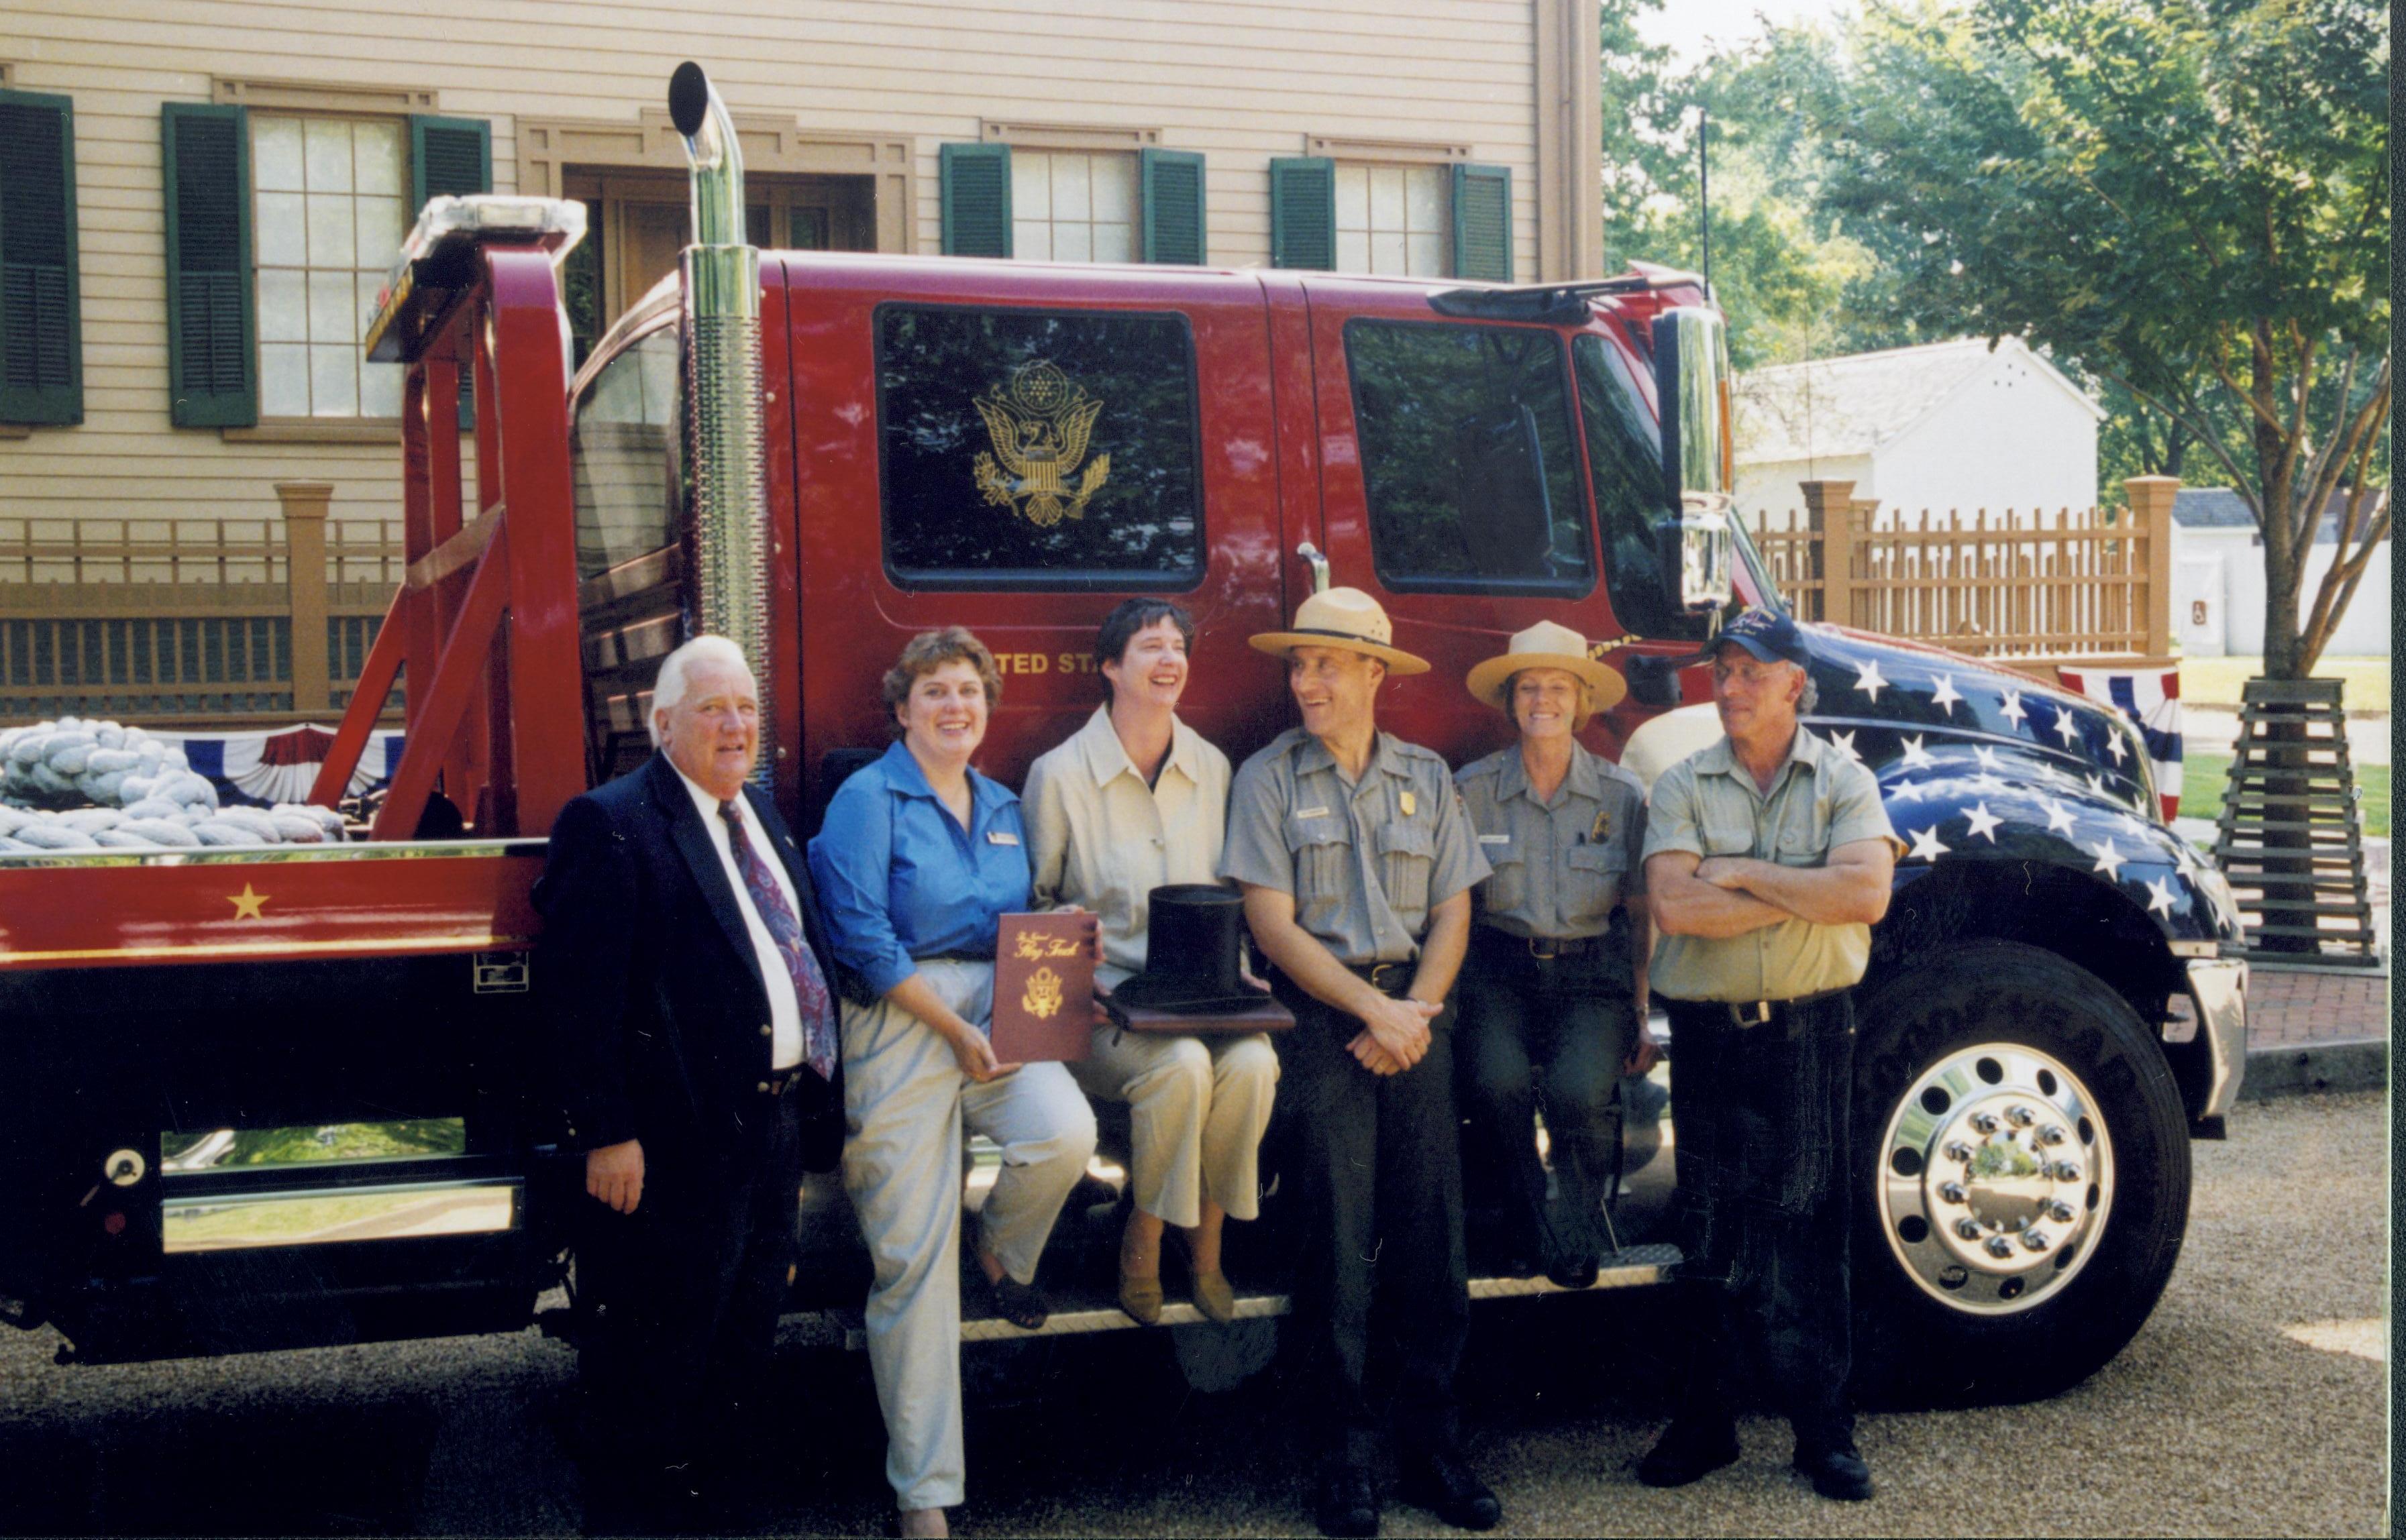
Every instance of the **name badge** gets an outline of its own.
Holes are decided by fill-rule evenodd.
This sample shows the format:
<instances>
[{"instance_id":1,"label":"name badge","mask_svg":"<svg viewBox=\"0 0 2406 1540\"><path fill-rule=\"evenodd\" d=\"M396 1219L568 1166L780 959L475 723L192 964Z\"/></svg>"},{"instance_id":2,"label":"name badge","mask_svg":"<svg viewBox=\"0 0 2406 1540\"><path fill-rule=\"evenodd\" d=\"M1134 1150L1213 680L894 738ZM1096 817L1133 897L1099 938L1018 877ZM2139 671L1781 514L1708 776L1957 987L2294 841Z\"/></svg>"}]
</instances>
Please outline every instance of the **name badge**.
<instances>
[{"instance_id":1,"label":"name badge","mask_svg":"<svg viewBox=\"0 0 2406 1540\"><path fill-rule=\"evenodd\" d=\"M1299 810L1295 816L1304 819L1325 817L1329 815L1330 810L1326 805Z\"/></svg>"},{"instance_id":2,"label":"name badge","mask_svg":"<svg viewBox=\"0 0 2406 1540\"><path fill-rule=\"evenodd\" d=\"M1004 830L990 830L986 837L989 843L1000 846L1018 846L1022 841L1017 834Z\"/></svg>"},{"instance_id":3,"label":"name badge","mask_svg":"<svg viewBox=\"0 0 2406 1540\"><path fill-rule=\"evenodd\" d=\"M1479 842L1483 845L1508 845L1511 841L1511 837L1507 834L1499 834L1495 835L1479 835Z\"/></svg>"}]
</instances>

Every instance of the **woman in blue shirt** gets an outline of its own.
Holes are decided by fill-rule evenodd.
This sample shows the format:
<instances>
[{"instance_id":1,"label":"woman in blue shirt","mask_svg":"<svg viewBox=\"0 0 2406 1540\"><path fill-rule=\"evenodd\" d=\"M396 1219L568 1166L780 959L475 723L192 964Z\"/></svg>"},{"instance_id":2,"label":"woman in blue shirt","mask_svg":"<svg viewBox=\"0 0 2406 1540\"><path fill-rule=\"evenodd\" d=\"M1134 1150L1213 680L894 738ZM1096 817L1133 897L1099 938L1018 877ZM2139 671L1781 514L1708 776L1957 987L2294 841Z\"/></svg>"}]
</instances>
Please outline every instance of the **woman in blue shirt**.
<instances>
[{"instance_id":1,"label":"woman in blue shirt","mask_svg":"<svg viewBox=\"0 0 2406 1540\"><path fill-rule=\"evenodd\" d=\"M876 1268L865 1312L872 1369L889 1435L887 1465L906 1534L944 1534L944 1510L964 1498L958 1280L963 1123L1001 1146L1002 1166L980 1215L976 1256L1003 1318L1032 1331L1049 1309L1033 1282L1044 1243L1096 1144L1093 1111L1062 1064L998 1065L989 1038L995 945L999 916L1029 907L1030 872L1017 797L969 767L1001 687L990 651L965 629L954 627L915 636L883 683L898 742L840 788L808 853L836 955L873 1001L843 1004L841 1028L848 1131L842 1166Z\"/></svg>"}]
</instances>

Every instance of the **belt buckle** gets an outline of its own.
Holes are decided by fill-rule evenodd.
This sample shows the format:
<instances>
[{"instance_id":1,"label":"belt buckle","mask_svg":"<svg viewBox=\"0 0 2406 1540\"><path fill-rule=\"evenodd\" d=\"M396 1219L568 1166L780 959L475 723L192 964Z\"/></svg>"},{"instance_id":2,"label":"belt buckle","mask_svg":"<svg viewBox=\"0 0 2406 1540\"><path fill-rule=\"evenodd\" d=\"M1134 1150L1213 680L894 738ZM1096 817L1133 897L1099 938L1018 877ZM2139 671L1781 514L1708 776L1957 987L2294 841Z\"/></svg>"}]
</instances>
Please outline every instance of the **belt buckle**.
<instances>
[{"instance_id":1,"label":"belt buckle","mask_svg":"<svg viewBox=\"0 0 2406 1540\"><path fill-rule=\"evenodd\" d=\"M1771 1018L1773 1002L1765 1000L1732 1003L1730 1010L1734 1024L1741 1028L1749 1027L1767 1024Z\"/></svg>"},{"instance_id":2,"label":"belt buckle","mask_svg":"<svg viewBox=\"0 0 2406 1540\"><path fill-rule=\"evenodd\" d=\"M1390 982L1391 976L1405 967L1403 963L1382 962L1370 965L1368 981L1382 993L1391 993L1394 985Z\"/></svg>"},{"instance_id":3,"label":"belt buckle","mask_svg":"<svg viewBox=\"0 0 2406 1540\"><path fill-rule=\"evenodd\" d=\"M1524 939L1530 954L1537 960L1554 960L1561 955L1559 943L1551 939L1531 937Z\"/></svg>"}]
</instances>

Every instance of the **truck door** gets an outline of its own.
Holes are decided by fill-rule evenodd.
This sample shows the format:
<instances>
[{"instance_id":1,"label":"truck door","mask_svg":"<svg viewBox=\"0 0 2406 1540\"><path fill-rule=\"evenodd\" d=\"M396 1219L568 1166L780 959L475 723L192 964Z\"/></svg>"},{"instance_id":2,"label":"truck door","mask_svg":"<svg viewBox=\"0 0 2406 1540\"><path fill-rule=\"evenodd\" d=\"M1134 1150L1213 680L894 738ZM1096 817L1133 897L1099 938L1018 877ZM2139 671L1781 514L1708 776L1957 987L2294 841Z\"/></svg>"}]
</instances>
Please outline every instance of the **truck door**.
<instances>
[{"instance_id":1,"label":"truck door","mask_svg":"<svg viewBox=\"0 0 2406 1540\"><path fill-rule=\"evenodd\" d=\"M1567 337L1551 327L1438 318L1413 290L1332 280L1309 289L1324 543L1334 582L1372 592L1393 617L1396 645L1430 659L1436 675L1390 693L1381 723L1461 762L1512 740L1509 722L1468 695L1461 682L1473 663L1502 651L1508 635L1544 618L1572 627L1596 643L1620 635L1604 586L1583 464ZM1599 750L1617 746L1602 722L1585 736Z\"/></svg>"},{"instance_id":2,"label":"truck door","mask_svg":"<svg viewBox=\"0 0 2406 1540\"><path fill-rule=\"evenodd\" d=\"M1183 715L1238 759L1276 731L1259 706L1281 687L1275 663L1244 642L1278 620L1281 531L1264 304L1259 286L1240 275L1054 266L820 261L786 259L801 689L801 806L808 825L842 773L890 741L879 680L912 634L950 624L969 627L996 653L1005 686L978 768L1015 787L1033 757L1069 736L1102 699L1090 650L1098 621L1131 594L1157 594L1188 607L1200 628Z\"/></svg>"}]
</instances>

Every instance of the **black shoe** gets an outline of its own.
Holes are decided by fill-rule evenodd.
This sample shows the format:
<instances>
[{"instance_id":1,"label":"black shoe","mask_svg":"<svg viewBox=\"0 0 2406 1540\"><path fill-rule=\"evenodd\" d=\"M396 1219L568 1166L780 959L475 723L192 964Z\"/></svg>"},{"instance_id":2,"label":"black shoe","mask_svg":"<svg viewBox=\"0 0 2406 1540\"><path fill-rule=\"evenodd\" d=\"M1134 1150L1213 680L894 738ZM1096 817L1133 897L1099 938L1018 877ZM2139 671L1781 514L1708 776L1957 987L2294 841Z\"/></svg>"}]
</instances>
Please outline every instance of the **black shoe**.
<instances>
[{"instance_id":1,"label":"black shoe","mask_svg":"<svg viewBox=\"0 0 2406 1540\"><path fill-rule=\"evenodd\" d=\"M1792 1460L1793 1468L1808 1476L1816 1492L1825 1498L1837 1501L1858 1502L1871 1500L1875 1491L1868 1465L1849 1442L1811 1450L1800 1448Z\"/></svg>"},{"instance_id":2,"label":"black shoe","mask_svg":"<svg viewBox=\"0 0 2406 1540\"><path fill-rule=\"evenodd\" d=\"M1740 1452L1734 1428L1729 1422L1705 1423L1677 1420L1638 1464L1636 1475L1642 1484L1655 1488L1674 1488L1689 1485L1713 1471L1734 1462Z\"/></svg>"},{"instance_id":3,"label":"black shoe","mask_svg":"<svg viewBox=\"0 0 2406 1540\"><path fill-rule=\"evenodd\" d=\"M1599 1260L1592 1254L1578 1253L1558 1255L1547 1272L1548 1278L1559 1287L1568 1290L1582 1290L1592 1287L1601 1273Z\"/></svg>"},{"instance_id":4,"label":"black shoe","mask_svg":"<svg viewBox=\"0 0 2406 1540\"><path fill-rule=\"evenodd\" d=\"M1380 1526L1380 1502L1370 1473L1361 1465L1333 1464L1324 1468L1320 1476L1315 1516L1321 1533L1331 1536L1377 1536Z\"/></svg>"},{"instance_id":5,"label":"black shoe","mask_svg":"<svg viewBox=\"0 0 2406 1540\"><path fill-rule=\"evenodd\" d=\"M1433 1452L1405 1459L1399 1493L1404 1500L1433 1512L1444 1522L1458 1529L1483 1531L1495 1527L1503 1519L1500 1503L1491 1489L1452 1452Z\"/></svg>"}]
</instances>

